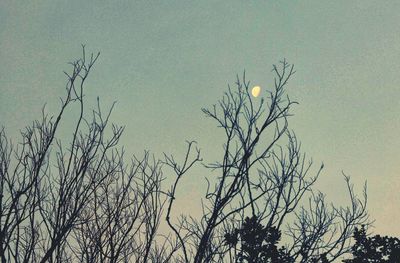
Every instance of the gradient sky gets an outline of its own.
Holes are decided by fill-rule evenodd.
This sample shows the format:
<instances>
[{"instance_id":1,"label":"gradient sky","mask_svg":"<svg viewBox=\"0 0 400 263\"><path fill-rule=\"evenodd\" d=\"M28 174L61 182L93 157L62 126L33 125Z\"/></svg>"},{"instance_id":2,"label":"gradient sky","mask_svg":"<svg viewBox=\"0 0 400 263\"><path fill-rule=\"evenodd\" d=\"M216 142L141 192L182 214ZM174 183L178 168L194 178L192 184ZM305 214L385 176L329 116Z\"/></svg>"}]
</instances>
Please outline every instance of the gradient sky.
<instances>
[{"instance_id":1,"label":"gradient sky","mask_svg":"<svg viewBox=\"0 0 400 263\"><path fill-rule=\"evenodd\" d=\"M376 220L374 232L400 236L399 216L400 127L400 1L171 1L0 1L0 122L15 139L18 131L39 116L42 104L46 103L49 111L57 108L59 97L64 95L65 76L62 72L70 67L65 63L81 56L81 43L86 44L88 51L101 52L101 56L90 77L87 88L87 99L90 105L99 95L104 106L110 106L113 101L118 101L112 119L117 123L127 125L122 143L130 153L140 153L146 148L157 154L168 152L176 154L183 153L186 139L196 139L202 149L205 161L212 161L222 143L214 124L201 113L201 108L213 104L220 98L228 83L233 83L236 75L245 69L251 82L267 89L272 83L271 65L284 58L295 64L297 71L289 86L289 95L300 103L294 110L295 116L291 120L291 128L295 130L308 156L312 156L317 166L323 161L326 168L318 184L319 189L327 194L329 200L339 203L346 201L341 171L351 176L360 193L364 180L368 182L369 208L372 218ZM195 200L203 190L196 186L205 176L197 169L183 181L181 200ZM190 212L191 205L189 201L184 201L179 204Z\"/></svg>"}]
</instances>

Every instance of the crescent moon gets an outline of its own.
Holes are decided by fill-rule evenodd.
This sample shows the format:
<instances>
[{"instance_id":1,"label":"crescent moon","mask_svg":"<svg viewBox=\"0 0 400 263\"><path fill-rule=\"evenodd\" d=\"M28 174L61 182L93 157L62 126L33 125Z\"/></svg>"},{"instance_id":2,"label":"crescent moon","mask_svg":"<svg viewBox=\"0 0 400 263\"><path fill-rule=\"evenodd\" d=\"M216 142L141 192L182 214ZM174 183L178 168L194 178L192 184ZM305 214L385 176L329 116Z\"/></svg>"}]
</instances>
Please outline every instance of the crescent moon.
<instances>
[{"instance_id":1,"label":"crescent moon","mask_svg":"<svg viewBox=\"0 0 400 263\"><path fill-rule=\"evenodd\" d=\"M261 91L261 87L259 86L254 86L251 91L252 96L254 97L258 97Z\"/></svg>"}]
</instances>

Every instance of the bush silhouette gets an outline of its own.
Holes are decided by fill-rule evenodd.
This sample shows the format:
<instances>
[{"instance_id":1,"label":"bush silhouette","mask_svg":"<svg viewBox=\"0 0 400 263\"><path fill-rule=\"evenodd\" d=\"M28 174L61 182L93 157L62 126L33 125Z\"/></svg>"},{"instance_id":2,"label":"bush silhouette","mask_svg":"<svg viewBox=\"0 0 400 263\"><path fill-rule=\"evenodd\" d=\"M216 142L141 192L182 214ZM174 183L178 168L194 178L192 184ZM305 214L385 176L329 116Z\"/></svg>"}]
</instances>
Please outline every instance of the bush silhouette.
<instances>
[{"instance_id":1,"label":"bush silhouette","mask_svg":"<svg viewBox=\"0 0 400 263\"><path fill-rule=\"evenodd\" d=\"M295 262L286 251L285 247L278 248L278 242L280 241L281 235L280 231L274 227L267 227L262 225L257 217L255 216L250 218L246 217L240 229L236 229L231 233L225 234L225 239L228 244L235 247L240 242L240 250L238 254L238 258L239 262L261 263L262 262Z\"/></svg>"},{"instance_id":2,"label":"bush silhouette","mask_svg":"<svg viewBox=\"0 0 400 263\"><path fill-rule=\"evenodd\" d=\"M350 263L378 262L385 262L396 263L400 262L400 240L397 238L385 236L377 235L368 238L364 224L361 229L355 228L354 235L355 243L352 248L353 259L344 260L343 262Z\"/></svg>"}]
</instances>

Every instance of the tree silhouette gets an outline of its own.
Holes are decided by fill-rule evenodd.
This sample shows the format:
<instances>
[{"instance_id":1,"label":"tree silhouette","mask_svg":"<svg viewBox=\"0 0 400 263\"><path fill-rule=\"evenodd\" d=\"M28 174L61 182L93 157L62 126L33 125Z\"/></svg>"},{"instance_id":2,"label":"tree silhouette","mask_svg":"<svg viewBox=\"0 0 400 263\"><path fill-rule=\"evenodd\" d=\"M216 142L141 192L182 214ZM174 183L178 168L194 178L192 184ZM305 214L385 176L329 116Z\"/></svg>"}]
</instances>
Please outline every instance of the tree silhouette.
<instances>
[{"instance_id":1,"label":"tree silhouette","mask_svg":"<svg viewBox=\"0 0 400 263\"><path fill-rule=\"evenodd\" d=\"M385 262L391 263L395 263L400 262L400 240L397 238L377 235L370 237L367 236L366 229L364 225L360 229L356 228L354 234L355 243L352 248L353 258L345 260L342 262L350 263Z\"/></svg>"},{"instance_id":2,"label":"tree silhouette","mask_svg":"<svg viewBox=\"0 0 400 263\"><path fill-rule=\"evenodd\" d=\"M307 159L294 132L289 129L289 118L293 115L292 108L296 103L286 95L286 88L295 71L293 66L284 61L272 68L275 76L273 88L257 101L249 93L250 85L245 76L238 78L234 87L230 87L218 103L202 112L215 123L224 134L223 150L219 160L204 165L207 183L202 204L202 215L198 218L186 214L175 216L174 209L182 178L189 175L191 168L203 161L195 141L189 141L181 162L167 153L160 160L146 152L143 157L133 156L127 159L118 144L124 128L111 123L110 118L113 106L104 113L98 100L96 109L86 110L84 91L87 79L100 54L87 56L84 47L82 57L71 63L72 70L67 74L66 96L61 100L60 111L52 116L43 108L41 119L26 127L18 144L14 144L7 136L4 127L0 132L0 262L187 262L332 262L351 251L351 238L356 226L369 223L366 208L366 187L361 198L356 195L348 176L344 176L350 203L343 208L326 202L324 194L313 187L324 166L313 169L312 161ZM57 132L67 110L74 114L75 119L70 138L57 138ZM172 179L172 186L165 183L164 178ZM284 247L277 244L282 238L286 243Z\"/></svg>"},{"instance_id":3,"label":"tree silhouette","mask_svg":"<svg viewBox=\"0 0 400 263\"><path fill-rule=\"evenodd\" d=\"M228 245L235 248L240 241L240 246L237 259L238 262L249 262L253 263L272 262L285 262L289 263L294 261L287 252L284 247L278 249L277 245L281 237L281 232L274 227L268 228L262 225L257 217L246 217L240 229L235 229L233 233L229 233L225 234L225 240Z\"/></svg>"},{"instance_id":4,"label":"tree silhouette","mask_svg":"<svg viewBox=\"0 0 400 263\"><path fill-rule=\"evenodd\" d=\"M161 239L157 246L154 241L166 198L161 192L160 184L163 179L160 168L161 161L153 161L146 152L144 158L133 157L130 163L125 164L123 150L116 148L124 128L110 123L109 118L113 107L104 114L98 101L97 108L89 111L85 108L84 90L87 79L100 54L87 56L83 47L83 53L81 58L71 63L72 68L71 72L64 72L67 77L66 94L61 101L60 111L54 116L49 116L43 107L42 118L21 131L21 142L17 145L7 138L4 127L0 132L0 258L2 263L9 262L124 262L131 260L138 262L149 262L153 258L162 259L168 256L168 249L175 250L173 241ZM70 140L60 139L55 137L65 113L74 106L78 109Z\"/></svg>"},{"instance_id":5,"label":"tree silhouette","mask_svg":"<svg viewBox=\"0 0 400 263\"><path fill-rule=\"evenodd\" d=\"M286 87L294 71L294 66L289 64L284 60L277 66L272 67L275 74L274 88L268 91L266 96L258 101L253 100L250 94L250 84L244 74L241 80L238 76L234 88L228 86L228 90L220 101L210 109L203 109L204 113L217 124L225 136L222 155L219 161L205 165L206 169L219 174L215 177L206 178L208 186L202 204L203 214L200 219L182 216L174 228L181 230L177 232L185 259L196 263L205 262L226 262L227 258L233 263L248 256L245 252L246 242L238 242L240 249L225 240L237 229L243 229L246 218L258 218L258 223L264 226L269 231L285 234L285 239L291 240L287 246L287 252L295 262L332 262L351 250L351 237L355 226L368 222L368 216L366 212L366 187L362 199L356 197L349 176L344 176L350 201L349 207L340 207L327 203L324 195L313 187L321 172L323 165L312 174L312 161L308 161L295 134L288 127L289 117L293 115L290 110L295 103L286 94ZM169 166L174 167L179 163L172 161ZM177 172L176 182L182 177ZM170 199L176 198L172 191Z\"/></svg>"}]
</instances>

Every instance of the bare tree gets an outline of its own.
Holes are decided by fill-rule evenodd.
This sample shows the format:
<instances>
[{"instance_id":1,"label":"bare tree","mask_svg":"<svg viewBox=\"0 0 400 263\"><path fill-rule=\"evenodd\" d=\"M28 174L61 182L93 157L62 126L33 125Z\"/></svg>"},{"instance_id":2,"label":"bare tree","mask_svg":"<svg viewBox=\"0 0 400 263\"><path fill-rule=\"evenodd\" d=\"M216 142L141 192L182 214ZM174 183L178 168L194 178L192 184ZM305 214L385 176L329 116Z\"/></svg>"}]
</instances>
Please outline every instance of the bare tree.
<instances>
[{"instance_id":1,"label":"bare tree","mask_svg":"<svg viewBox=\"0 0 400 263\"><path fill-rule=\"evenodd\" d=\"M348 177L345 177L351 204L347 207L337 207L326 203L324 195L312 188L321 173L323 165L311 176L312 161L307 160L293 131L288 129L288 119L292 115L290 110L295 103L284 93L289 80L295 72L293 65L289 65L286 61L281 61L281 67L274 66L272 71L276 74L274 90L268 91L268 96L257 103L250 97L250 84L246 79L244 73L242 81L237 77L236 88L229 87L222 100L210 109L203 109L204 113L216 122L224 132L226 139L223 146L223 154L220 161L206 165L208 169L219 171L218 178L207 178L208 186L205 196L206 202L203 206L203 215L201 219L181 220L176 226L187 231L174 231L181 240L186 239L189 245L181 246L187 262L226 262L228 257L233 263L238 260L237 255L240 250L239 243L234 246L225 240L226 234L240 227L247 216L255 218L269 229L273 228L284 233L284 237L293 239L286 249L293 259L299 262L307 262L326 258L328 263L350 251L350 238L355 226L369 223L366 211L366 191L362 199L357 198ZM180 179L181 175L178 170L176 182ZM176 162L171 161L171 166L176 167ZM174 200L174 190L170 198ZM185 164L189 155L186 153Z\"/></svg>"},{"instance_id":2,"label":"bare tree","mask_svg":"<svg viewBox=\"0 0 400 263\"><path fill-rule=\"evenodd\" d=\"M96 188L92 184L102 180L88 170L101 167L102 163L96 157L98 153L104 155L118 140L122 129L115 129L111 138L106 146L103 137L104 129L107 124L107 119L99 123L89 123L84 119L83 88L90 71L98 56L91 55L88 62L83 48L83 58L72 63L73 70L71 74L67 74L68 82L66 86L67 94L65 99L61 99L61 109L56 116L49 117L43 108L42 119L34 122L21 133L22 139L21 143L16 147L7 138L3 129L1 136L1 192L1 204L0 255L3 262L13 260L17 262L48 261L54 257L60 257L60 250L66 237L77 222L78 215L88 197ZM80 113L75 128L70 148L64 152L60 141L55 138L56 132L65 110L75 102L80 103ZM50 162L51 158L50 154L53 147L60 148L53 158L57 158L57 172L53 172ZM90 133L86 137L80 131L82 125L86 125Z\"/></svg>"},{"instance_id":3,"label":"bare tree","mask_svg":"<svg viewBox=\"0 0 400 263\"><path fill-rule=\"evenodd\" d=\"M16 146L7 138L4 127L0 132L0 257L2 262L155 262L170 262L174 260L174 254L182 244L171 234L161 235L158 230L164 214L164 207L169 198L160 185L164 178L161 168L164 163L147 153L141 158L133 156L127 164L123 149L117 147L124 128L110 123L110 116L114 105L104 114L101 109L99 99L97 99L97 109L86 110L84 93L86 80L100 54L87 56L84 46L82 58L70 63L72 70L67 76L66 95L61 101L61 108L56 116L48 116L44 107L41 120L35 121L21 133L22 141ZM76 119L70 141L66 143L56 137L57 131L66 111L75 106Z\"/></svg>"}]
</instances>

